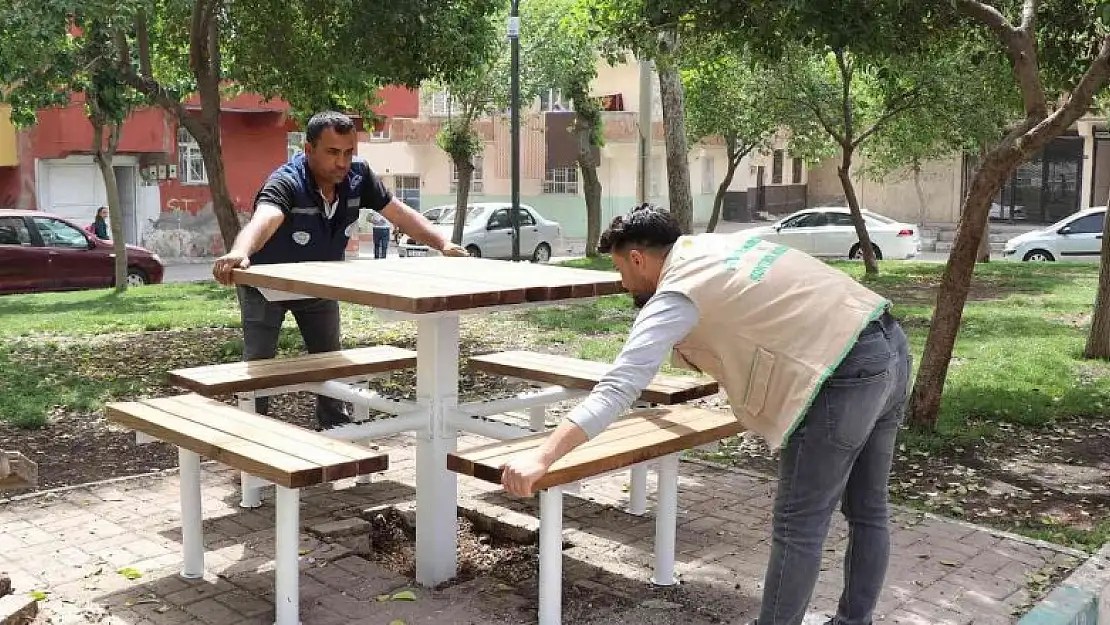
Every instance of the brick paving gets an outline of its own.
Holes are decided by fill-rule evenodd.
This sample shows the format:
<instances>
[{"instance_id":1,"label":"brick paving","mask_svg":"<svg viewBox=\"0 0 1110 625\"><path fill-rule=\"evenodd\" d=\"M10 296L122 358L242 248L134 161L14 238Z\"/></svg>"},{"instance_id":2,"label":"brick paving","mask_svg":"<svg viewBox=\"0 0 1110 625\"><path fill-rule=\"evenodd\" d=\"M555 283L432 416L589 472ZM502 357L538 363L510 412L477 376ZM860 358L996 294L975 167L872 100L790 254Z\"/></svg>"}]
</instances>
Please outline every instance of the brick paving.
<instances>
[{"instance_id":1,"label":"brick paving","mask_svg":"<svg viewBox=\"0 0 1110 625\"><path fill-rule=\"evenodd\" d=\"M272 623L272 497L260 510L239 510L236 473L210 463L203 472L207 578L190 582L178 578L180 533L176 474L170 473L87 486L0 504L0 571L8 571L18 592L46 591L39 623L174 624L242 625ZM677 569L683 584L670 590L650 587L654 517L625 514L627 475L617 474L588 482L565 502L565 623L745 623L758 603L767 555L773 479L686 461L681 466ZM893 557L876 622L903 625L1004 625L1033 600L1042 574L1079 565L1083 553L900 509L893 520ZM534 622L535 579L512 586L482 577L436 591L416 589L418 601L375 601L376 596L411 587L411 582L353 553L348 547L302 533L302 621L304 625L343 623L512 624ZM358 516L363 510L384 504L409 505L414 501L412 439L397 437L378 443L391 454L391 469L366 486L347 481L302 492L302 527L311 528ZM490 485L460 476L460 507L527 532L538 528L536 501L507 498ZM811 605L816 615L835 608L847 528L839 518L830 531L822 573ZM142 574L132 581L117 571L128 567ZM461 448L482 439L463 439Z\"/></svg>"}]
</instances>

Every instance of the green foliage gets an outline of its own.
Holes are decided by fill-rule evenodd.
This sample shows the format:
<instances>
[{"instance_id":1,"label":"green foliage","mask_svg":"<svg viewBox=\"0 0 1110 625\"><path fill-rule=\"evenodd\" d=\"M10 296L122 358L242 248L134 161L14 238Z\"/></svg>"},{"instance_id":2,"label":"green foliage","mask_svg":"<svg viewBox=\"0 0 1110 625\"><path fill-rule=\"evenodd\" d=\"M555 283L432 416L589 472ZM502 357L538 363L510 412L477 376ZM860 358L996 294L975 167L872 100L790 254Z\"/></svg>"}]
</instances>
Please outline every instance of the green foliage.
<instances>
[{"instance_id":1,"label":"green foliage","mask_svg":"<svg viewBox=\"0 0 1110 625\"><path fill-rule=\"evenodd\" d=\"M437 146L450 156L456 161L473 162L476 156L482 153L484 147L482 137L475 132L470 124L456 119L451 119L446 122L437 134L436 139Z\"/></svg>"}]
</instances>

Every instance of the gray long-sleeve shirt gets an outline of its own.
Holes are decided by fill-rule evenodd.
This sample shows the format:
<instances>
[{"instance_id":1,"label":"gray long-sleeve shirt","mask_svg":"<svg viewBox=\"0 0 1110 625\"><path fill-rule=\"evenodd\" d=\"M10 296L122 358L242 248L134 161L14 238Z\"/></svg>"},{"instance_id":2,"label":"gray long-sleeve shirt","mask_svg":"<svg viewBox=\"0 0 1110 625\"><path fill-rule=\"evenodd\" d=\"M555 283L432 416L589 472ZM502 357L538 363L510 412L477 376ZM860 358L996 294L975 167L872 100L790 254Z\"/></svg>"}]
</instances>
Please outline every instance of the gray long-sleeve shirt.
<instances>
[{"instance_id":1,"label":"gray long-sleeve shirt","mask_svg":"<svg viewBox=\"0 0 1110 625\"><path fill-rule=\"evenodd\" d=\"M699 315L696 307L690 299L680 293L664 292L652 297L637 316L626 342L612 368L599 382L587 398L570 412L567 419L576 424L591 438L599 434L631 406L651 381L671 353L674 345L688 335L698 322Z\"/></svg>"}]
</instances>

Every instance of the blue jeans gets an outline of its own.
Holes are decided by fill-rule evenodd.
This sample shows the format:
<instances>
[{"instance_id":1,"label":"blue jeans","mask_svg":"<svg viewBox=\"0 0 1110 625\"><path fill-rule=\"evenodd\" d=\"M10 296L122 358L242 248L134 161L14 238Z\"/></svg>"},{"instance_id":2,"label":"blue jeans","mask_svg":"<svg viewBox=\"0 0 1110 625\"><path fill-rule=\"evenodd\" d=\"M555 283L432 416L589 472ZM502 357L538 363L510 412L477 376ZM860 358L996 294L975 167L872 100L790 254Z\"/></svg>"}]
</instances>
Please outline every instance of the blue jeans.
<instances>
[{"instance_id":1,"label":"blue jeans","mask_svg":"<svg viewBox=\"0 0 1110 625\"><path fill-rule=\"evenodd\" d=\"M844 561L844 586L833 625L870 625L886 573L890 550L888 484L897 433L903 418L912 362L905 335L889 312L870 324L863 332L852 350L822 387L800 425L785 444L781 454L779 486L774 506L772 545L758 625L799 625L803 620L819 573L824 543L837 503L849 524L849 539Z\"/></svg>"},{"instance_id":2,"label":"blue jeans","mask_svg":"<svg viewBox=\"0 0 1110 625\"><path fill-rule=\"evenodd\" d=\"M374 258L379 259L386 258L389 246L390 228L377 228L376 226L373 230Z\"/></svg>"}]
</instances>

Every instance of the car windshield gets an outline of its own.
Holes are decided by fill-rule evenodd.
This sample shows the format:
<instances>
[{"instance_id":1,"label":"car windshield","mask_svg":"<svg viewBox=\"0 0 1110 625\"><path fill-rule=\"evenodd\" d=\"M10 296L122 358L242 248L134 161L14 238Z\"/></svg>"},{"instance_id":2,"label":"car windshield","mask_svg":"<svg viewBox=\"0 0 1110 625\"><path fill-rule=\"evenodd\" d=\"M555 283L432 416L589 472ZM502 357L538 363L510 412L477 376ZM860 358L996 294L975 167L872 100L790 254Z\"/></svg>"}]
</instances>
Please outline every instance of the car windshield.
<instances>
[{"instance_id":1,"label":"car windshield","mask_svg":"<svg viewBox=\"0 0 1110 625\"><path fill-rule=\"evenodd\" d=\"M486 211L486 207L471 207L467 212L465 223L467 226L471 224ZM456 209L447 209L435 223L440 224L454 224Z\"/></svg>"}]
</instances>

